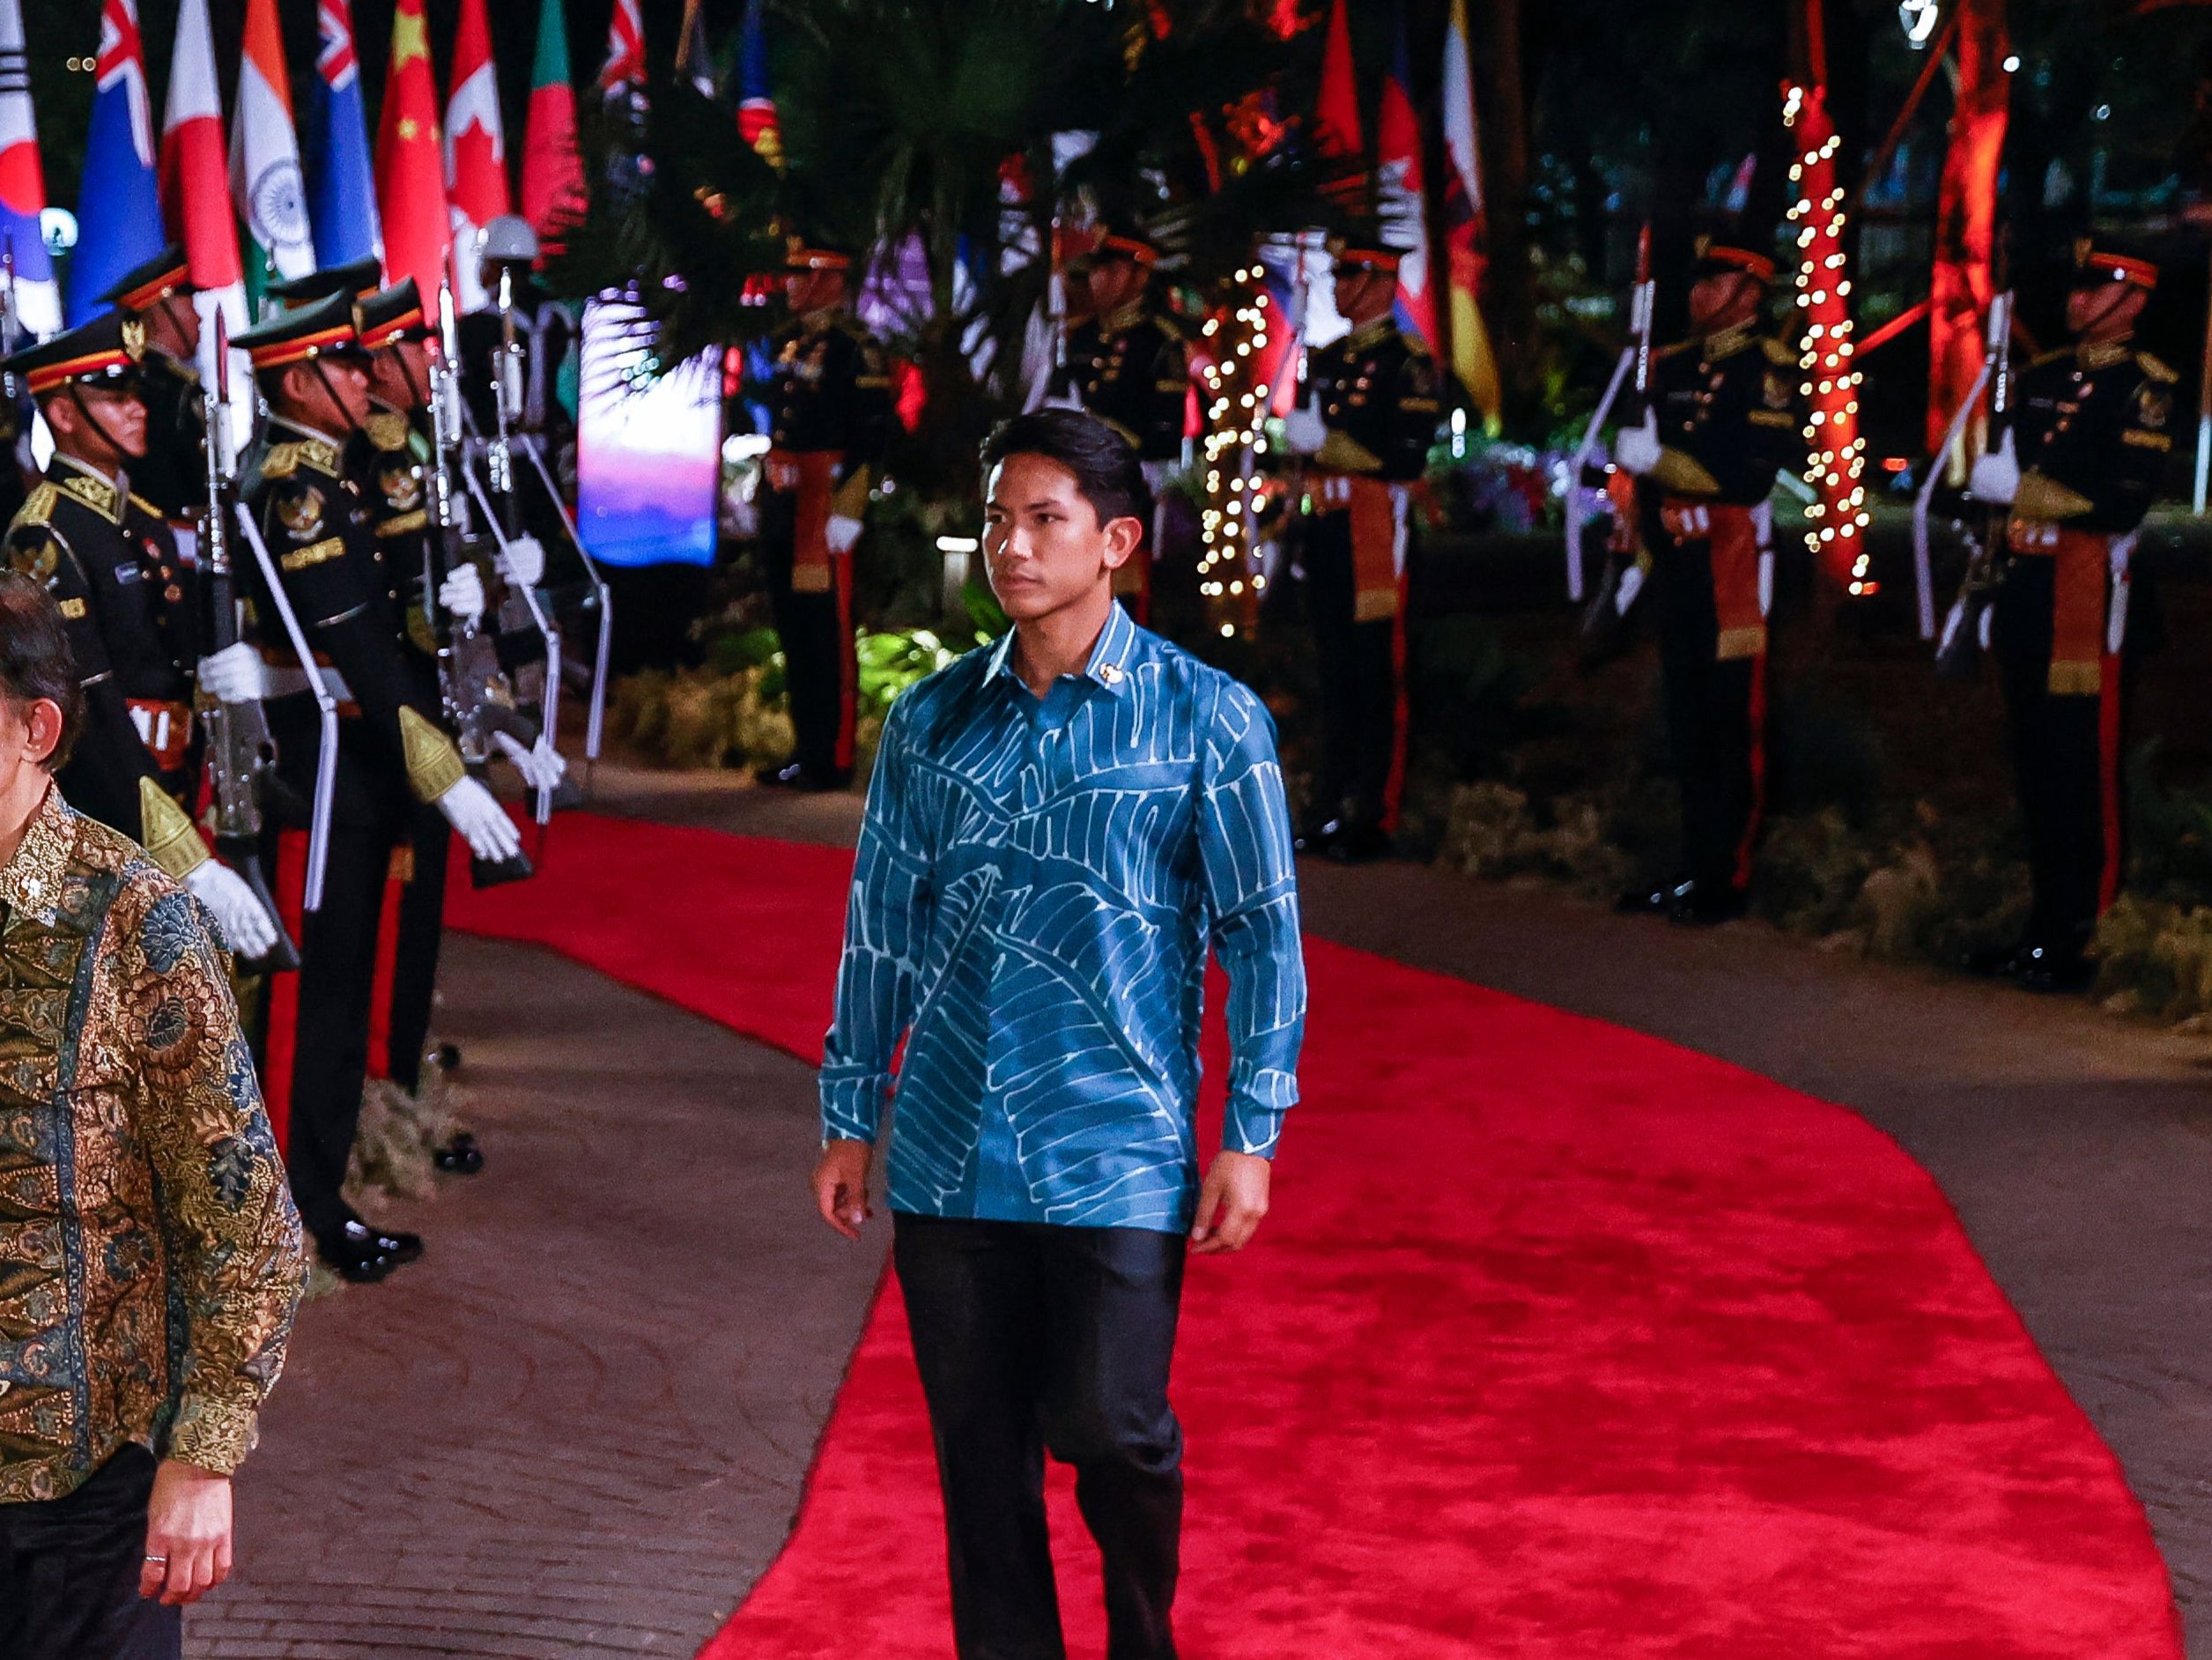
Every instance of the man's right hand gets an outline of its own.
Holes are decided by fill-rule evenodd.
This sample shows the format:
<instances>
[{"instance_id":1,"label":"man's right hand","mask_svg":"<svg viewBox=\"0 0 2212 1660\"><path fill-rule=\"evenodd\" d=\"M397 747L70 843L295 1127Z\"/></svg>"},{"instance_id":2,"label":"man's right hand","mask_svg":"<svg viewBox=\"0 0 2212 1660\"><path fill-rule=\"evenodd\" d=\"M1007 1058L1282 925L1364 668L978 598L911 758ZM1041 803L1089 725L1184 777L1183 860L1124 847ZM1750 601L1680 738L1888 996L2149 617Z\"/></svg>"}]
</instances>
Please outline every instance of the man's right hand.
<instances>
[{"instance_id":1,"label":"man's right hand","mask_svg":"<svg viewBox=\"0 0 2212 1660\"><path fill-rule=\"evenodd\" d=\"M818 1210L825 1222L848 1239L859 1240L862 1227L871 1213L868 1202L868 1182L873 1148L869 1143L847 1139L833 1139L826 1142L812 1175L812 1186Z\"/></svg>"}]
</instances>

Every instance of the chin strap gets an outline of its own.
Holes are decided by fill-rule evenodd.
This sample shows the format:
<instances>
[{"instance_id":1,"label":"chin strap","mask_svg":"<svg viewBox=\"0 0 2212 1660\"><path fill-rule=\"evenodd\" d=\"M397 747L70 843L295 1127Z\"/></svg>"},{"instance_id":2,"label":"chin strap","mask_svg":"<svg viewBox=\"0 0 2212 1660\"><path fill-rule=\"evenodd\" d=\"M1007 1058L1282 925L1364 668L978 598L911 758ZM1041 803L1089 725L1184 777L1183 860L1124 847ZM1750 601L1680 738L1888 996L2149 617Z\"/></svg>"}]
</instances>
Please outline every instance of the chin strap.
<instances>
[{"instance_id":1,"label":"chin strap","mask_svg":"<svg viewBox=\"0 0 2212 1660\"><path fill-rule=\"evenodd\" d=\"M310 366L324 389L331 409L339 418L346 428L346 435L350 436L361 430L360 422L351 414L346 404L337 392L334 384L329 381L321 357L309 359Z\"/></svg>"},{"instance_id":2,"label":"chin strap","mask_svg":"<svg viewBox=\"0 0 2212 1660\"><path fill-rule=\"evenodd\" d=\"M73 381L67 384L67 394L83 419L110 448L118 470L123 470L126 463L132 457L104 422L79 396L79 383Z\"/></svg>"}]
</instances>

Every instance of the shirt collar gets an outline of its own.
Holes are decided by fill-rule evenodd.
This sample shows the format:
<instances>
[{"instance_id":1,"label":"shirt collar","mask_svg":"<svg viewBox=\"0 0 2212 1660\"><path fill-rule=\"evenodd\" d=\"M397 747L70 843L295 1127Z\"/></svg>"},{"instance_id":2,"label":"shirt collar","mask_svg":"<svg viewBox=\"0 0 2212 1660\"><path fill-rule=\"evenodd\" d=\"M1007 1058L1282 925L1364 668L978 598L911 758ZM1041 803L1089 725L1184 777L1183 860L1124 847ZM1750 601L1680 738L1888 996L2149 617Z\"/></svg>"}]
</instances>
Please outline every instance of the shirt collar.
<instances>
[{"instance_id":1,"label":"shirt collar","mask_svg":"<svg viewBox=\"0 0 2212 1660\"><path fill-rule=\"evenodd\" d=\"M1136 626L1117 600L1111 604L1108 617L1084 671L1086 678L1116 696L1125 694L1132 678L1127 664L1136 644ZM1019 675L1010 666L1015 632L1010 628L994 647L988 673L992 678L1002 676L1021 685Z\"/></svg>"},{"instance_id":2,"label":"shirt collar","mask_svg":"<svg viewBox=\"0 0 2212 1660\"><path fill-rule=\"evenodd\" d=\"M17 850L0 871L0 901L18 915L50 913L60 897L62 879L75 838L70 814L57 789L49 782L41 804L29 821Z\"/></svg>"}]
</instances>

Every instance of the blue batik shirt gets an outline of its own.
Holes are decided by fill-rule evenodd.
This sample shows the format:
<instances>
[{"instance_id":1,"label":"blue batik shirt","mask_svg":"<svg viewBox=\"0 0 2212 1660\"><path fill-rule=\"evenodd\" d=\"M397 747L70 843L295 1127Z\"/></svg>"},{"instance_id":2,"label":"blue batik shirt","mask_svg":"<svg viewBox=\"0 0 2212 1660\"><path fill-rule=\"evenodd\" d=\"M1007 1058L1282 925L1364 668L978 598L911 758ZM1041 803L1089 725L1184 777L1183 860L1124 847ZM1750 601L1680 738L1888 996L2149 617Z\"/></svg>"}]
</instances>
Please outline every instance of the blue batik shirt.
<instances>
[{"instance_id":1,"label":"blue batik shirt","mask_svg":"<svg viewBox=\"0 0 2212 1660\"><path fill-rule=\"evenodd\" d=\"M1270 1157L1293 1102L1306 1000L1291 834L1271 719L1255 695L1232 678L1140 628L1115 604L1083 675L1062 676L1040 701L1011 667L1011 635L935 673L898 699L885 723L861 836L837 999L819 1083L825 1137L875 1142L901 1040L888 1176L891 1208L923 1215L1182 1231L1192 1222L1199 1159L1194 1123L1204 970L1209 946L1227 969L1231 1055L1224 1145Z\"/></svg>"}]
</instances>

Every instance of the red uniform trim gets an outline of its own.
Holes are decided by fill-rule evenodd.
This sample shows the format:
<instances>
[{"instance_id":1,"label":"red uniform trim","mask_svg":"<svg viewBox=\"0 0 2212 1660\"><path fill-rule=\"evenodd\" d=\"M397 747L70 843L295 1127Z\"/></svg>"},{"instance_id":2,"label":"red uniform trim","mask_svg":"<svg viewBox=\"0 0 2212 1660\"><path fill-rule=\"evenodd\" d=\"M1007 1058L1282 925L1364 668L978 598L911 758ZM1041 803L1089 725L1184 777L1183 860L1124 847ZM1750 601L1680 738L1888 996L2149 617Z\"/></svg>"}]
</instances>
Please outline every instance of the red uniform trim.
<instances>
[{"instance_id":1,"label":"red uniform trim","mask_svg":"<svg viewBox=\"0 0 2212 1660\"><path fill-rule=\"evenodd\" d=\"M1751 659L1751 679L1749 704L1749 756L1751 782L1751 803L1743 836L1737 851L1735 886L1738 893L1747 891L1752 878L1755 848L1763 826L1766 786L1766 760L1765 752L1768 656L1764 651Z\"/></svg>"},{"instance_id":2,"label":"red uniform trim","mask_svg":"<svg viewBox=\"0 0 2212 1660\"><path fill-rule=\"evenodd\" d=\"M267 1018L263 1087L265 1106L280 1152L287 1146L298 1011L298 975L282 974L269 976L265 983ZM304 831L284 831L279 834L273 886L278 911L291 937L302 941L307 836Z\"/></svg>"},{"instance_id":3,"label":"red uniform trim","mask_svg":"<svg viewBox=\"0 0 2212 1660\"><path fill-rule=\"evenodd\" d=\"M2123 825L2120 763L2121 726L2120 660L2117 655L2108 654L2104 658L2099 693L2099 777L2104 856L2099 885L2098 912L2101 916L2116 900L2122 874Z\"/></svg>"},{"instance_id":4,"label":"red uniform trim","mask_svg":"<svg viewBox=\"0 0 2212 1660\"><path fill-rule=\"evenodd\" d=\"M849 554L832 558L831 564L838 607L840 695L839 724L835 752L835 767L840 771L849 770L854 765L856 746L857 681L856 646L854 624L852 560Z\"/></svg>"},{"instance_id":5,"label":"red uniform trim","mask_svg":"<svg viewBox=\"0 0 2212 1660\"><path fill-rule=\"evenodd\" d=\"M1392 657L1394 709L1391 759L1384 791L1382 830L1394 836L1399 828L1408 760L1409 723L1407 610L1408 580L1402 572L1398 578L1398 601L1392 620Z\"/></svg>"}]
</instances>

